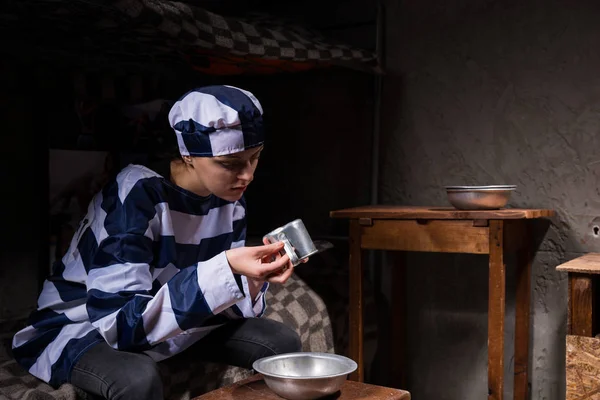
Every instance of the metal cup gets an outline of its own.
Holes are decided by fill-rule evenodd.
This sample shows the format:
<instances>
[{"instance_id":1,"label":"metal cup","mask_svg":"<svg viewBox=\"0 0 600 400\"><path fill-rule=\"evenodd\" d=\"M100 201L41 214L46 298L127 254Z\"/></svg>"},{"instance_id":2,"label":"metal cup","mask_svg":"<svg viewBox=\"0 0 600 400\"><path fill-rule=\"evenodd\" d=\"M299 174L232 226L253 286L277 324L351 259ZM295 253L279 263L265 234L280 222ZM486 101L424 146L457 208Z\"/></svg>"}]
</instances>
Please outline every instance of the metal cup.
<instances>
[{"instance_id":1,"label":"metal cup","mask_svg":"<svg viewBox=\"0 0 600 400\"><path fill-rule=\"evenodd\" d=\"M284 252L289 256L291 263L295 266L301 263L302 260L318 252L318 251L301 219L297 219L289 223L272 231L264 236L270 243L284 242Z\"/></svg>"}]
</instances>

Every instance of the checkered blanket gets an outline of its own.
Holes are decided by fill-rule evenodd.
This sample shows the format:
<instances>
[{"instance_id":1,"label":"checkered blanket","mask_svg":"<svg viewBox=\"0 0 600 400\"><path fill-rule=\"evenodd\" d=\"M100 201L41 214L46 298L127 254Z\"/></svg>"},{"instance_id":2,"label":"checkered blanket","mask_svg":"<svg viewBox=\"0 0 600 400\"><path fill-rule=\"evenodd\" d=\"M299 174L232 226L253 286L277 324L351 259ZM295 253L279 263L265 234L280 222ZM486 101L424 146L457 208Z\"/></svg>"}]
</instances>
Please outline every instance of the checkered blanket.
<instances>
[{"instance_id":1,"label":"checkered blanket","mask_svg":"<svg viewBox=\"0 0 600 400\"><path fill-rule=\"evenodd\" d=\"M207 62L197 51L210 50L212 54L224 54L303 62L334 61L353 62L361 64L375 64L376 57L373 52L353 47L327 39L310 30L281 22L271 17L233 18L216 14L191 4L167 0L92 0L80 1L58 0L3 0L3 6L0 10L0 18L3 22L5 35L0 35L0 40L7 49L18 50L23 43L12 39L26 27L26 31L17 37L30 40L25 51L38 54L49 53L69 58L80 57L84 47L86 58L106 59L112 57L126 63L150 62L160 64L168 61L196 65Z\"/></svg>"},{"instance_id":2,"label":"checkered blanket","mask_svg":"<svg viewBox=\"0 0 600 400\"><path fill-rule=\"evenodd\" d=\"M333 332L329 315L324 301L297 276L292 276L285 285L272 285L267 294L268 309L264 317L276 320L296 329L302 340L304 351L323 352L334 352ZM0 325L2 333L0 337L0 400L8 399L47 400L78 400L91 399L91 397L72 385L66 384L56 390L31 375L17 364L10 356L10 345L12 334L22 326L24 321ZM192 360L188 363L177 363L167 360L159 364L168 399L186 400L249 376L253 372L239 368L200 362Z\"/></svg>"}]
</instances>

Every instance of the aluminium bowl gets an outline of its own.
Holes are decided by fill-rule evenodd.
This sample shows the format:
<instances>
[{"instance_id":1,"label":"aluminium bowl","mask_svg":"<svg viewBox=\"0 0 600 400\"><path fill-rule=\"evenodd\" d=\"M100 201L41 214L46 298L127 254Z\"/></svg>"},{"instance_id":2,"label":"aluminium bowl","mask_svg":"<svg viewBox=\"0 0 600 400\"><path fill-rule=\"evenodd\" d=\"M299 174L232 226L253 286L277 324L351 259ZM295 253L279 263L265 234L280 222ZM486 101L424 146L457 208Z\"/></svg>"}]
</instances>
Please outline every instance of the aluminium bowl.
<instances>
[{"instance_id":1,"label":"aluminium bowl","mask_svg":"<svg viewBox=\"0 0 600 400\"><path fill-rule=\"evenodd\" d=\"M494 210L504 208L509 200L512 192L516 189L516 185L491 185L487 186L447 186L446 190L449 202L457 209L462 210Z\"/></svg>"},{"instance_id":2,"label":"aluminium bowl","mask_svg":"<svg viewBox=\"0 0 600 400\"><path fill-rule=\"evenodd\" d=\"M279 396L291 400L313 400L338 392L346 380L348 375L357 369L357 363L346 357L328 353L306 352L296 352L266 357L253 362L253 369L263 375L266 385Z\"/></svg>"}]
</instances>

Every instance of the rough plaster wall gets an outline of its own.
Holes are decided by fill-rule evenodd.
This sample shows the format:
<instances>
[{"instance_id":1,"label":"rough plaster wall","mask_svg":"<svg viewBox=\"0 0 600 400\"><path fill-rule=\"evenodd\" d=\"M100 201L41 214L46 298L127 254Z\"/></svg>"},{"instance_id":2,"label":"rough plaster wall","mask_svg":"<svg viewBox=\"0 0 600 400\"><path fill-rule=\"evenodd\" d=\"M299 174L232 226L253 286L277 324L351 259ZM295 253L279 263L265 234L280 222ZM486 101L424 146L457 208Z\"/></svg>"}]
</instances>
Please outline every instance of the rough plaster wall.
<instances>
[{"instance_id":1,"label":"rough plaster wall","mask_svg":"<svg viewBox=\"0 0 600 400\"><path fill-rule=\"evenodd\" d=\"M387 1L387 75L384 80L381 170L382 202L417 205L447 205L443 185L508 183L520 186L510 201L511 206L552 208L558 212L545 236L533 268L533 345L531 383L532 399L564 399L564 337L566 329L566 276L556 273L555 266L586 252L600 250L600 239L592 233L600 212L600 3L591 1L562 1L464 0L451 2L427 1L391 1ZM415 399L483 399L487 392L487 264L484 256L411 255L407 289L409 300L409 385ZM514 326L514 285L508 287L507 314L507 398L512 398L512 353ZM508 282L514 272L509 268Z\"/></svg>"}]
</instances>

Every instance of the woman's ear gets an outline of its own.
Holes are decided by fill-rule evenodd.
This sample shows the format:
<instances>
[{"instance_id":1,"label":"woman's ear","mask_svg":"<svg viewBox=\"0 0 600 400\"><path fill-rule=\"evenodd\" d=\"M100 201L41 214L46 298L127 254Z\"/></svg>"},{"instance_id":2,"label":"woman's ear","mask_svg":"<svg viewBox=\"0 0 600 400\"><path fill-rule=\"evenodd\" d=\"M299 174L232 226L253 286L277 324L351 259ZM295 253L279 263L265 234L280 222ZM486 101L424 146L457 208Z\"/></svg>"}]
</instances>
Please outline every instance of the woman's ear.
<instances>
[{"instance_id":1,"label":"woman's ear","mask_svg":"<svg viewBox=\"0 0 600 400\"><path fill-rule=\"evenodd\" d=\"M189 166L193 166L193 164L192 157L188 156L183 156L182 158L185 163Z\"/></svg>"}]
</instances>

